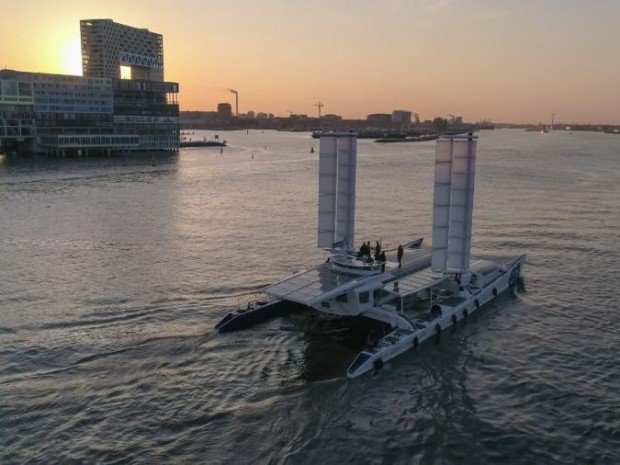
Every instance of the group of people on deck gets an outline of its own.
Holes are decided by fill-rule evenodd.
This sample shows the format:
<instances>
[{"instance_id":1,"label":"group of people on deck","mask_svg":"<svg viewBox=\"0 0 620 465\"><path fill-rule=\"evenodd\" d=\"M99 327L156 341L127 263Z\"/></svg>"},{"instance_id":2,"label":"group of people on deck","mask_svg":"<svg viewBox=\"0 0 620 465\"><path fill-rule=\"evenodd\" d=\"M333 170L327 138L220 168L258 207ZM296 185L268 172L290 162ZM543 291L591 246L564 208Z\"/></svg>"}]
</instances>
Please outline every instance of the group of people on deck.
<instances>
[{"instance_id":1,"label":"group of people on deck","mask_svg":"<svg viewBox=\"0 0 620 465\"><path fill-rule=\"evenodd\" d=\"M386 263L386 256L385 251L382 250L381 245L379 241L377 241L375 247L371 248L370 241L363 243L360 247L358 254L358 258L369 261L371 261L374 254L374 261ZM399 268L402 267L402 260L404 253L403 245L399 245L397 249L397 256L398 264Z\"/></svg>"},{"instance_id":2,"label":"group of people on deck","mask_svg":"<svg viewBox=\"0 0 620 465\"><path fill-rule=\"evenodd\" d=\"M377 241L375 247L371 248L370 241L363 243L360 247L358 254L359 258L371 261L374 255L374 260L376 261L386 263L386 256L385 251L381 251L381 245L379 241Z\"/></svg>"}]
</instances>

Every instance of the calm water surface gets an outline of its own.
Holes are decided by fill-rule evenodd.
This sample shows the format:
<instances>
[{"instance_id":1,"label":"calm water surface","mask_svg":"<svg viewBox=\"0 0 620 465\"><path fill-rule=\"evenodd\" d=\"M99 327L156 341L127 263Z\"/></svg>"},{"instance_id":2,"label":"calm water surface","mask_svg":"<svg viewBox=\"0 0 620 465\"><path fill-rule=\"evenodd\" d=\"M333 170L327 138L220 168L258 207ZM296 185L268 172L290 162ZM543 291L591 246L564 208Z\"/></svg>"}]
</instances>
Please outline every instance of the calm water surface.
<instances>
[{"instance_id":1,"label":"calm water surface","mask_svg":"<svg viewBox=\"0 0 620 465\"><path fill-rule=\"evenodd\" d=\"M158 166L149 166L150 155L72 160L3 159L0 168L0 463L425 464L535 463L620 464L620 296L620 136L589 133L531 133L501 129L481 133L478 151L473 254L491 258L526 252L525 289L514 296L503 296L437 342L395 359L379 374L346 381L344 373L356 354L354 327L339 321L326 321L310 312L272 321L250 330L215 337L211 328L228 310L247 302L255 290L325 259L315 247L317 180L318 143L307 135L256 131L220 134L230 145L221 155L218 149L187 149L174 156L160 155ZM420 235L429 237L434 143L384 145L362 140L358 146L357 239L383 242L388 248ZM196 131L196 139L214 134Z\"/></svg>"}]
</instances>

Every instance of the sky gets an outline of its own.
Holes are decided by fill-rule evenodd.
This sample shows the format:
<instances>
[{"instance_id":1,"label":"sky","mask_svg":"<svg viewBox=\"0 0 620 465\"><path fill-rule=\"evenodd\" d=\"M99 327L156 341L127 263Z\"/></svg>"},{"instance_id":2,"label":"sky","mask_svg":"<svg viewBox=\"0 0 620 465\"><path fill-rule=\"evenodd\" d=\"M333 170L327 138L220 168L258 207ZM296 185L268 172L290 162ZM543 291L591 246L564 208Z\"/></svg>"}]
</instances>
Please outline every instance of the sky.
<instances>
[{"instance_id":1,"label":"sky","mask_svg":"<svg viewBox=\"0 0 620 465\"><path fill-rule=\"evenodd\" d=\"M467 121L490 120L496 122L549 123L554 112L556 121L575 124L600 123L620 124L620 0L311 0L105 0L29 0L28 7L3 9L0 33L0 68L37 72L81 74L79 35L79 19L109 18L121 23L150 30L164 35L165 79L180 83L180 110L215 110L219 102L235 103L229 88L239 91L239 111L269 112L281 117L294 113L317 116L317 102L323 102L322 114L337 114L347 118L363 118L372 113L390 113L398 108L418 113L421 120L460 114Z\"/></svg>"}]
</instances>

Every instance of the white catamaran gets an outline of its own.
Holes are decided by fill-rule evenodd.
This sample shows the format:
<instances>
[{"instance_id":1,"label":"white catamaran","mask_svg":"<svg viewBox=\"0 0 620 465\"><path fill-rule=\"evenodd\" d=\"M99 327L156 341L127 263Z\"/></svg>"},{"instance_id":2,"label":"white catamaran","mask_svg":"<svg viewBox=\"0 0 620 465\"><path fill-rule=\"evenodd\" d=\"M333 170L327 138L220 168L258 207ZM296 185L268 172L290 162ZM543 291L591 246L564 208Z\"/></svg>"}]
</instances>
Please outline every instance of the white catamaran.
<instances>
[{"instance_id":1,"label":"white catamaran","mask_svg":"<svg viewBox=\"0 0 620 465\"><path fill-rule=\"evenodd\" d=\"M391 328L390 332L371 346L359 353L347 371L347 377L352 378L381 367L389 360L447 329L517 283L526 255L509 258L499 263L483 260L470 261L470 257L477 137L472 135L442 137L437 141L434 185L432 250L430 254L419 248L421 239L412 242L413 247L404 247L401 259L371 257L353 250L354 238L356 159L357 137L350 133L329 133L321 135L319 165L318 247L332 249L326 262L308 271L301 272L261 290L270 298L263 302L256 302L245 309L231 312L215 326L220 333L244 328L287 311L296 305L309 307L324 313L345 316L361 316L382 322Z\"/></svg>"}]
</instances>

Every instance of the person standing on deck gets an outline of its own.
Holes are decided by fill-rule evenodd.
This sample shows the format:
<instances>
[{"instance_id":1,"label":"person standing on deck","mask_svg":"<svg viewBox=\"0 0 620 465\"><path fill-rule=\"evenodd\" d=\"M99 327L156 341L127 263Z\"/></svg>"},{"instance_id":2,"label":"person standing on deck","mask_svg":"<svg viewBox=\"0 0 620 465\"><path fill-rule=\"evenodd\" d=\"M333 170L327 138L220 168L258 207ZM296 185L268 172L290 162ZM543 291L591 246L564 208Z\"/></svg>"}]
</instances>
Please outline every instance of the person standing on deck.
<instances>
[{"instance_id":1,"label":"person standing on deck","mask_svg":"<svg viewBox=\"0 0 620 465\"><path fill-rule=\"evenodd\" d=\"M363 243L359 250L360 258L362 258L370 254L370 250L365 241Z\"/></svg>"},{"instance_id":2,"label":"person standing on deck","mask_svg":"<svg viewBox=\"0 0 620 465\"><path fill-rule=\"evenodd\" d=\"M378 257L378 261L382 263L382 272L385 272L386 262L387 260L386 255L384 250Z\"/></svg>"},{"instance_id":3,"label":"person standing on deck","mask_svg":"<svg viewBox=\"0 0 620 465\"><path fill-rule=\"evenodd\" d=\"M404 252L402 245L399 245L397 250L397 254L398 264L399 268L402 267L402 260Z\"/></svg>"}]
</instances>

